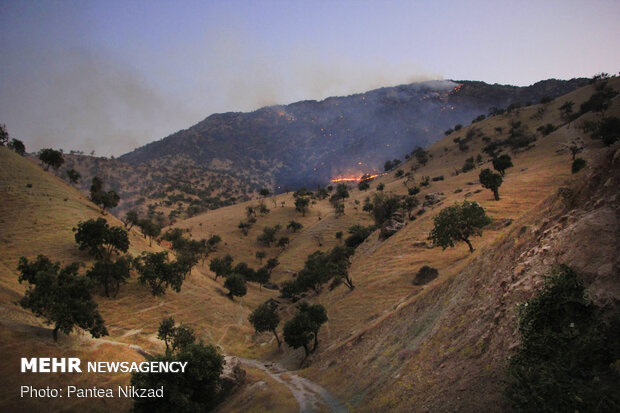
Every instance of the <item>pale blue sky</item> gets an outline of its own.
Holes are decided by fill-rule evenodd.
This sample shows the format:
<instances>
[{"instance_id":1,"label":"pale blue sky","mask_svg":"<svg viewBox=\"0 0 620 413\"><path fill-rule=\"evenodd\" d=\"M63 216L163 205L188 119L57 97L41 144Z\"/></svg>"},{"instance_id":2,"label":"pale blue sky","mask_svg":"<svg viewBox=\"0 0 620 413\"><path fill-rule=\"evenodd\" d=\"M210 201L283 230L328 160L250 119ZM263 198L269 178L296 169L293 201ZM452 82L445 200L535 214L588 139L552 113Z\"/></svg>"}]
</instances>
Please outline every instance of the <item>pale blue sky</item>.
<instances>
[{"instance_id":1,"label":"pale blue sky","mask_svg":"<svg viewBox=\"0 0 620 413\"><path fill-rule=\"evenodd\" d=\"M369 89L431 78L463 79L523 85L549 78L570 78L620 70L620 1L605 1L217 1L1 1L0 10L0 123L5 123L12 136L24 140L30 151L49 146L117 155L191 125L215 112L252 110L260 106L364 91Z\"/></svg>"}]
</instances>

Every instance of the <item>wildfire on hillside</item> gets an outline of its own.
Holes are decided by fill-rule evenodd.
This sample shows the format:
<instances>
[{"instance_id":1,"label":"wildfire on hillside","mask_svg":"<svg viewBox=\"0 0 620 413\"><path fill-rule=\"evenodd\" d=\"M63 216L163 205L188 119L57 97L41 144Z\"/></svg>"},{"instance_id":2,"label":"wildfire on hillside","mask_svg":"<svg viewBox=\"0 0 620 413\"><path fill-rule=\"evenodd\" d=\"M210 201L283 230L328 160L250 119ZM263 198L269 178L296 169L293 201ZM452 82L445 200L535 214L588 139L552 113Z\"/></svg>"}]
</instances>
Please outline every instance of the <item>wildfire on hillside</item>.
<instances>
[{"instance_id":1,"label":"wildfire on hillside","mask_svg":"<svg viewBox=\"0 0 620 413\"><path fill-rule=\"evenodd\" d=\"M354 182L359 181L368 180L385 175L385 173L382 173L378 174L372 174L374 175L366 174L358 177L348 176L342 176L331 179L331 182L335 183L338 182Z\"/></svg>"}]
</instances>

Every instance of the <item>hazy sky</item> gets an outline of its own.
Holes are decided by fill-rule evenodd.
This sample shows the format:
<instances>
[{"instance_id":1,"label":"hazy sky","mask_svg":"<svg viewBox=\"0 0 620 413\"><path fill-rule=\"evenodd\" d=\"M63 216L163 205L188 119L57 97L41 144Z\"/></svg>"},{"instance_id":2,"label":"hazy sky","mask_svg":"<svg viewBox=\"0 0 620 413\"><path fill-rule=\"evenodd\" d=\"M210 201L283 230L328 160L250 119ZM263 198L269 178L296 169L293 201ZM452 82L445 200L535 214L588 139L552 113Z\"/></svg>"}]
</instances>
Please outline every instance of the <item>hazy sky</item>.
<instances>
[{"instance_id":1,"label":"hazy sky","mask_svg":"<svg viewBox=\"0 0 620 413\"><path fill-rule=\"evenodd\" d=\"M0 123L5 123L11 136L25 141L28 151L48 147L97 151L101 155L118 155L193 124L215 112L246 111L266 105L345 94L431 78L462 79L525 85L544 79L589 76L602 71L617 73L620 68L620 1L504 1L290 1L54 1L2 0L0 4Z\"/></svg>"}]
</instances>

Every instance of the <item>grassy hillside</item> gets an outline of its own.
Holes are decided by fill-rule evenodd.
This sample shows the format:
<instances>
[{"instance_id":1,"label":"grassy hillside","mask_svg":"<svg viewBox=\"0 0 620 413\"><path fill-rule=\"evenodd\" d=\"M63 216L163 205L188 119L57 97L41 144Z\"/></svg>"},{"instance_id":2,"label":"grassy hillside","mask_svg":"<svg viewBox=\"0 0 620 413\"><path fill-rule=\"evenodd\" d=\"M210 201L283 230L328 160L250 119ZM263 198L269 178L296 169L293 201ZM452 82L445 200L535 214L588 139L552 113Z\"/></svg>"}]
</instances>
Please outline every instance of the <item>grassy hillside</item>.
<instances>
[{"instance_id":1,"label":"grassy hillside","mask_svg":"<svg viewBox=\"0 0 620 413\"><path fill-rule=\"evenodd\" d=\"M162 344L156 337L156 330L162 318L174 315L176 320L195 328L198 337L208 343L219 344L233 352L250 340L251 330L248 326L247 316L251 308L273 295L267 290L259 291L251 285L247 297L234 303L228 299L222 286L204 275L204 268L197 267L186 280L180 293L170 291L163 297L155 299L144 286L137 284L134 273L127 285L122 286L118 298L108 298L95 294L102 315L111 336L96 340L85 333L75 333L69 336L60 335L58 343L53 342L51 329L17 304L26 287L17 282L17 262L21 255L31 259L42 253L65 264L75 261L85 262L87 267L93 262L87 254L78 250L72 229L80 221L102 216L99 209L93 205L77 190L50 173L5 148L0 147L0 232L2 251L0 255L0 327L3 339L2 348L6 363L2 363L0 386L0 409L10 411L39 409L44 402L51 410L78 409L80 405L102 410L127 410L132 403L128 399L108 399L99 401L94 405L87 399L67 401L52 400L20 399L18 391L22 379L34 386L45 386L53 384L78 384L86 387L95 385L103 387L114 384L128 384L129 375L84 374L54 376L58 383L51 383L49 377L41 375L26 376L18 373L20 356L78 356L84 360L135 361L144 359L131 345L140 347L151 352L162 352ZM130 232L130 254L137 255L143 251L159 251L162 247L152 246L135 229ZM105 217L111 225L123 225L113 216L108 213Z\"/></svg>"},{"instance_id":2,"label":"grassy hillside","mask_svg":"<svg viewBox=\"0 0 620 413\"><path fill-rule=\"evenodd\" d=\"M387 193L406 194L406 178L413 178L418 185L424 176L445 178L421 190L418 198L423 200L426 194L440 192L445 197L440 204L425 208L425 212L388 240L380 242L377 231L356 251L350 271L357 288L351 292L345 286L318 295L308 294L307 299L324 304L330 320L321 331L322 343L305 373L357 408L372 411L394 408L409 410L420 403L435 411L449 408L482 409L495 404L500 409L502 368L507 355L517 344L514 304L528 298L555 261L534 248L536 238L558 212L558 190L592 172L589 168L576 175L571 175L571 156L564 144L579 136L587 144L580 155L593 165L604 147L601 142L592 140L579 127L584 121L598 117L590 112L569 125L562 118L559 109L566 101L575 101L575 109L592 95L595 86L588 86L546 104L527 107L465 127L428 148L431 158L426 166L419 166L414 158L397 168L413 174L409 177L396 178L396 171L376 179L367 192L352 188L344 217L337 218L327 200L317 202L304 217L294 210L292 195L280 195L264 202L272 211L259 218L247 237L236 226L244 218L246 205L257 205L256 201L207 213L176 224L202 239L210 230L223 234L228 243L220 249L220 254L230 253L236 260L259 266L254 254L258 250L267 250L268 257L277 256L280 262L272 278L280 283L302 268L307 255L316 250L328 250L338 242L333 235L357 223L370 224L369 215L361 210L364 199L382 182ZM476 250L472 255L464 244L445 250L427 247L433 217L443 208L463 199L479 202L495 222L480 237L472 240ZM528 148L503 150L511 155L515 167L508 169L500 190L501 201L494 201L492 192L479 184L478 175L483 168L492 168L489 155L481 151L488 143L508 138L511 125L520 120L523 129L537 138ZM291 245L284 250L263 248L255 239L264 226L285 225L293 218L305 225L300 233L279 233L291 237ZM438 268L439 277L426 286L411 285L415 274L423 264ZM527 272L517 258L524 253L534 254L545 263ZM482 155L482 163L470 172L456 174L468 157ZM616 237L591 240L594 246L588 251L609 250ZM296 366L303 353L288 351L279 359L291 367ZM478 131L462 151L454 138L464 138L474 128ZM614 267L608 264L614 254L599 259L607 272L591 276L602 278ZM549 123L559 128L545 137L537 129ZM569 257L562 261L583 269L586 263ZM291 314L293 305L284 303L283 315ZM607 115L618 115L617 99ZM562 239L566 244L556 248L573 248L571 239ZM485 396L476 399L468 396L485 390ZM253 346L265 348L259 336ZM437 390L439 382L450 397ZM618 79L610 82L617 90ZM587 236L585 228L577 236ZM318 246L318 233L324 245Z\"/></svg>"},{"instance_id":3,"label":"grassy hillside","mask_svg":"<svg viewBox=\"0 0 620 413\"><path fill-rule=\"evenodd\" d=\"M271 280L281 284L302 268L308 255L317 250L327 251L339 243L334 234L347 231L354 224L369 225L373 222L361 205L383 184L385 193L404 195L414 185L421 189L414 219L386 241L379 241L377 230L356 250L349 272L357 288L351 291L343 285L320 294L306 293L302 299L325 306L330 320L320 330L318 349L297 373L318 382L355 411L504 411L501 393L506 357L520 344L516 328L516 305L531 297L546 272L557 262L572 265L585 277L597 302L616 304L620 294L615 276L620 266L617 256L618 158L617 145L609 149L583 132L581 125L599 115L587 113L568 126L557 109L570 99L576 108L593 94L594 84L547 103L517 109L462 128L428 148L429 162L421 166L414 156L390 172L372 181L369 191L360 191L352 184L344 215L338 218L328 200L315 199L304 216L295 209L292 192L209 211L176 223L174 227L187 229L189 236L199 240L217 234L223 237L217 251L194 269L178 294L171 291L157 299L135 281L135 273L115 299L95 295L111 336L95 340L84 334L62 335L55 344L49 328L17 304L25 289L16 281L18 257L44 254L63 263L78 261L91 265L90 257L78 250L71 229L80 221L103 216L78 190L5 148L0 148L0 317L1 346L7 360L0 369L0 410L32 410L42 407L36 399L24 403L18 398L19 358L24 355L77 355L85 360L141 360L135 346L151 352L162 352L162 344L155 336L160 319L169 316L196 329L198 338L221 347L228 354L274 362L296 371L304 351L277 347L272 334L255 334L247 319L252 310L268 299L276 299L284 322L296 311L294 302L278 297L279 293L248 282L248 294L231 302L220 278L215 282L207 264L211 258L228 254L258 269L257 250L280 260ZM445 250L429 245L428 234L440 209L465 199L478 202L493 220L480 237L471 240L477 250L471 254L464 243ZM260 369L250 368L246 384L220 407L221 411L295 410L296 403L286 386ZM511 155L514 166L506 171L498 202L477 180L482 168L492 167L484 146L510 138L512 128L536 139L520 149L501 148ZM72 404L44 400L50 410L81 409L128 410L131 402L123 399L91 400L72 400ZM85 386L127 383L129 375L59 375L59 384L79 382ZM578 137L586 143L581 155L589 165L576 175L571 174L571 156L564 144ZM257 239L265 227L282 226L276 237L289 237L286 248L261 246ZM271 211L258 215L247 236L237 226L246 219L246 208L262 203ZM132 229L130 254L165 249L161 245L150 247L137 229ZM423 264L436 268L440 276L424 285L412 285L413 278ZM481 156L481 160L469 173L460 171L467 158ZM422 207L425 196L434 193L442 198L438 204ZM32 385L49 386L49 378L27 377ZM304 226L298 233L285 229L292 219ZM551 123L558 128L545 136L536 129ZM620 108L617 97L606 114L619 116ZM123 225L110 213L104 217L113 225ZM434 178L426 188L420 184L426 176ZM618 91L620 82L613 78L609 83Z\"/></svg>"}]
</instances>

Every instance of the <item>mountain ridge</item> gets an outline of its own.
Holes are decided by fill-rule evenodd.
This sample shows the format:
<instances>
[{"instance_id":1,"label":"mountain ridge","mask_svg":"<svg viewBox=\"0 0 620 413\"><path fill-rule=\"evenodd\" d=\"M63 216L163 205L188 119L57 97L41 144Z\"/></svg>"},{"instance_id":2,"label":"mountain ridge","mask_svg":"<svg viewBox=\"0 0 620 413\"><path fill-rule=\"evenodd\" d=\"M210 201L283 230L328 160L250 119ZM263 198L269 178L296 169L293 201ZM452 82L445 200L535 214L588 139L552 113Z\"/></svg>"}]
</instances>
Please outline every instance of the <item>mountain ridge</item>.
<instances>
[{"instance_id":1,"label":"mountain ridge","mask_svg":"<svg viewBox=\"0 0 620 413\"><path fill-rule=\"evenodd\" d=\"M306 100L283 105L272 105L249 112L230 112L213 114L192 126L150 143L121 156L120 160L135 164L182 153L197 162L220 172L234 173L239 169L260 177L265 185L281 190L287 187L322 184L338 174L360 174L379 170L384 161L408 152L416 146L427 146L443 136L444 131L458 123L465 124L491 107L501 108L513 103L536 103L544 97L553 98L567 93L584 84L586 79L557 80L548 79L526 87L483 83L478 81L456 81L448 80L421 82L381 88L346 96L330 97L320 100ZM275 170L269 171L269 165L275 165Z\"/></svg>"}]
</instances>

